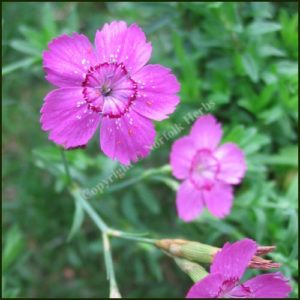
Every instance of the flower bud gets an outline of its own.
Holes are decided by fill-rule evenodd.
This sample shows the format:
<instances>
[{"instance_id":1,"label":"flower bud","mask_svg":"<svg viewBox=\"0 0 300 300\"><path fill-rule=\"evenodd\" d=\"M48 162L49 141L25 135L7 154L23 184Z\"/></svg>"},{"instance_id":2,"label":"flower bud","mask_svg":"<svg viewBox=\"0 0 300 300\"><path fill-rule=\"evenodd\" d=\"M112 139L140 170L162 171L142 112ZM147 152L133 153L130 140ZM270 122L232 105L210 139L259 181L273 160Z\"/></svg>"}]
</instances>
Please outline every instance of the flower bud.
<instances>
[{"instance_id":1,"label":"flower bud","mask_svg":"<svg viewBox=\"0 0 300 300\"><path fill-rule=\"evenodd\" d=\"M157 247L167 252L173 256L180 257L187 259L187 260L202 263L211 263L215 254L220 249L215 247L197 242L190 241L179 239L162 239L164 240L159 240L155 243Z\"/></svg>"},{"instance_id":2,"label":"flower bud","mask_svg":"<svg viewBox=\"0 0 300 300\"><path fill-rule=\"evenodd\" d=\"M222 249L197 242L180 239L163 239L161 240L157 240L155 244L157 247L165 251L174 257L180 257L188 260L193 262L204 263L212 264L215 254ZM274 250L276 246L258 246L256 254L251 260L248 265L249 268L266 270L274 268L279 268L281 264L259 257L262 255L264 255Z\"/></svg>"},{"instance_id":3,"label":"flower bud","mask_svg":"<svg viewBox=\"0 0 300 300\"><path fill-rule=\"evenodd\" d=\"M208 273L201 265L182 258L174 257L174 259L176 263L182 271L186 273L193 281L194 282L196 282L202 279L209 274Z\"/></svg>"}]
</instances>

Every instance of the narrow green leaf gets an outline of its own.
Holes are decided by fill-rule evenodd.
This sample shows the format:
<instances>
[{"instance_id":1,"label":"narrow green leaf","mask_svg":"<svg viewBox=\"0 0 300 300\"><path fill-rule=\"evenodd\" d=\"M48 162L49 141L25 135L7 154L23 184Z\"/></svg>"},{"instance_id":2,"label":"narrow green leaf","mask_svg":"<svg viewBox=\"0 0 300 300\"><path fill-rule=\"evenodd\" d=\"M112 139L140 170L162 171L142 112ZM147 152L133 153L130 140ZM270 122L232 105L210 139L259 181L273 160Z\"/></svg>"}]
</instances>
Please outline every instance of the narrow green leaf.
<instances>
[{"instance_id":1,"label":"narrow green leaf","mask_svg":"<svg viewBox=\"0 0 300 300\"><path fill-rule=\"evenodd\" d=\"M178 189L179 185L178 181L175 180L168 177L164 176L157 175L152 178L152 180L159 181L164 183L170 188L174 191L176 192Z\"/></svg>"},{"instance_id":2,"label":"narrow green leaf","mask_svg":"<svg viewBox=\"0 0 300 300\"><path fill-rule=\"evenodd\" d=\"M242 63L245 71L252 81L256 83L259 80L258 67L255 61L252 56L248 53L246 53L246 54L242 56Z\"/></svg>"},{"instance_id":3,"label":"narrow green leaf","mask_svg":"<svg viewBox=\"0 0 300 300\"><path fill-rule=\"evenodd\" d=\"M9 267L10 267L12 263L14 263L24 248L24 241L23 236L18 227L12 227L7 234L7 236L4 248L2 259L2 272L6 272Z\"/></svg>"},{"instance_id":4,"label":"narrow green leaf","mask_svg":"<svg viewBox=\"0 0 300 300\"><path fill-rule=\"evenodd\" d=\"M275 22L261 21L256 21L252 23L251 23L248 28L248 34L254 36L261 35L269 33L274 32L281 30L281 26L280 24Z\"/></svg>"},{"instance_id":5,"label":"narrow green leaf","mask_svg":"<svg viewBox=\"0 0 300 300\"><path fill-rule=\"evenodd\" d=\"M42 22L44 31L46 35L49 40L54 37L57 33L57 31L55 17L53 5L52 3L46 2L42 7Z\"/></svg>"},{"instance_id":6,"label":"narrow green leaf","mask_svg":"<svg viewBox=\"0 0 300 300\"><path fill-rule=\"evenodd\" d=\"M35 55L40 56L41 54L39 50L28 43L28 42L20 40L12 40L10 44L11 47L16 50L22 53L37 56Z\"/></svg>"},{"instance_id":7,"label":"narrow green leaf","mask_svg":"<svg viewBox=\"0 0 300 300\"><path fill-rule=\"evenodd\" d=\"M80 229L82 225L84 218L84 211L79 201L75 198L74 199L75 205L75 209L74 213L73 220L70 232L68 236L67 241L70 241L74 236Z\"/></svg>"},{"instance_id":8,"label":"narrow green leaf","mask_svg":"<svg viewBox=\"0 0 300 300\"><path fill-rule=\"evenodd\" d=\"M284 165L288 166L297 167L298 165L298 148L297 146L293 146L291 147L287 147L282 149L279 153L266 158L265 163L275 165Z\"/></svg>"},{"instance_id":9,"label":"narrow green leaf","mask_svg":"<svg viewBox=\"0 0 300 300\"><path fill-rule=\"evenodd\" d=\"M156 197L152 192L145 184L141 183L135 186L135 188L139 196L141 201L149 211L153 214L158 214L160 211L160 207L158 203L158 201Z\"/></svg>"},{"instance_id":10,"label":"narrow green leaf","mask_svg":"<svg viewBox=\"0 0 300 300\"><path fill-rule=\"evenodd\" d=\"M19 69L28 67L30 66L39 60L41 58L37 58L35 57L33 58L26 58L3 67L2 70L2 76L6 75L10 73Z\"/></svg>"}]
</instances>

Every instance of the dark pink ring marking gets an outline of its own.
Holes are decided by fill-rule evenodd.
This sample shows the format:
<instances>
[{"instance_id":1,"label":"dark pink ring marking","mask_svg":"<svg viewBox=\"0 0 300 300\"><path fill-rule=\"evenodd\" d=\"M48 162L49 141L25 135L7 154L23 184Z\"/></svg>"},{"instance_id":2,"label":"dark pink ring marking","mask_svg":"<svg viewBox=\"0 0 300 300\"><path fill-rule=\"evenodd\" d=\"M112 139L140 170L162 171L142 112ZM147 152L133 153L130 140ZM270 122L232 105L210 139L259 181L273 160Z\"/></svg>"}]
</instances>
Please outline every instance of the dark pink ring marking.
<instances>
[{"instance_id":1,"label":"dark pink ring marking","mask_svg":"<svg viewBox=\"0 0 300 300\"><path fill-rule=\"evenodd\" d=\"M88 105L88 109L90 109L94 111L94 112L101 113L104 117L113 118L119 118L121 117L129 111L129 109L133 103L136 99L138 90L137 89L137 84L130 76L123 63L109 63L105 63L99 64L95 66L90 66L85 77L84 81L82 82L83 92L84 99ZM94 72L104 66L115 65L115 69L116 69L120 67L122 69L124 76L126 76L128 81L132 82L133 93L129 96L128 102L125 109L117 114L111 113L102 113L102 109L101 108L94 105L91 103L96 99L91 99L89 98L87 88L89 88L88 84L89 82L89 78L94 77L95 80L97 78L95 77L94 76Z\"/></svg>"}]
</instances>

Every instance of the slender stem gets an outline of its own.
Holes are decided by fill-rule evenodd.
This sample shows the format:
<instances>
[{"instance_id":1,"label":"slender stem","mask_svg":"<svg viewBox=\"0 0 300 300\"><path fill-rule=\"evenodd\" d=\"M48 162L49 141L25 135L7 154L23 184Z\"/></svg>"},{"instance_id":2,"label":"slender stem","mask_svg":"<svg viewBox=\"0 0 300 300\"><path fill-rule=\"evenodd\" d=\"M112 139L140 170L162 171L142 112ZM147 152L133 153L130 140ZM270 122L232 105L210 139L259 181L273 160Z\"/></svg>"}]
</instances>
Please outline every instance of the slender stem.
<instances>
[{"instance_id":1,"label":"slender stem","mask_svg":"<svg viewBox=\"0 0 300 300\"><path fill-rule=\"evenodd\" d=\"M61 149L62 158L63 162L66 175L67 176L68 184L71 184L72 182L72 180L70 174L68 163L65 153L65 150L61 148L60 151Z\"/></svg>"},{"instance_id":2,"label":"slender stem","mask_svg":"<svg viewBox=\"0 0 300 300\"><path fill-rule=\"evenodd\" d=\"M80 194L79 190L78 189L74 189L72 190L71 191L72 195L77 199L82 207L89 216L94 222L96 226L101 230L99 231L106 233L109 229L108 225L106 224L100 216L93 208L88 201L83 198Z\"/></svg>"},{"instance_id":3,"label":"slender stem","mask_svg":"<svg viewBox=\"0 0 300 300\"><path fill-rule=\"evenodd\" d=\"M109 280L110 284L110 298L121 298L121 297L117 284L115 276L111 251L109 239L107 233L102 233L103 244L104 260L105 262L107 274L107 279Z\"/></svg>"},{"instance_id":4,"label":"slender stem","mask_svg":"<svg viewBox=\"0 0 300 300\"><path fill-rule=\"evenodd\" d=\"M80 195L79 189L75 186L75 189L74 187L70 189L73 196L76 200L78 200L81 205L90 217L95 223L98 228L103 232L107 232L108 231L108 227L107 225L100 216L101 215L97 214L90 204ZM67 159L66 158L65 153L63 149L61 149L62 158L65 170L66 175L68 179L68 183L72 186L72 178L71 178Z\"/></svg>"},{"instance_id":5,"label":"slender stem","mask_svg":"<svg viewBox=\"0 0 300 300\"><path fill-rule=\"evenodd\" d=\"M140 174L136 177L131 178L120 183L112 185L106 189L105 193L110 193L115 192L119 190L127 187L132 185L149 178L154 175L159 174L157 175L163 174L167 174L171 172L171 168L170 165L166 164L168 165L163 165L162 167L149 169Z\"/></svg>"},{"instance_id":6,"label":"slender stem","mask_svg":"<svg viewBox=\"0 0 300 300\"><path fill-rule=\"evenodd\" d=\"M140 237L135 235L136 234L132 234L125 232L121 231L112 229L109 229L107 233L108 235L120 238L134 241L139 242L151 244L155 244L156 240L154 239Z\"/></svg>"},{"instance_id":7,"label":"slender stem","mask_svg":"<svg viewBox=\"0 0 300 300\"><path fill-rule=\"evenodd\" d=\"M104 258L107 273L107 277L110 283L110 298L121 298L121 296L117 284L114 271L111 251L109 239L109 235L112 236L143 243L154 244L156 240L135 236L132 234L117 230L111 229L104 221L85 198L81 196L80 190L77 185L73 183L70 173L67 160L65 155L64 150L61 150L62 158L65 170L66 175L68 179L69 189L75 200L79 201L78 202L84 210L94 222L95 224L102 233L103 244Z\"/></svg>"}]
</instances>

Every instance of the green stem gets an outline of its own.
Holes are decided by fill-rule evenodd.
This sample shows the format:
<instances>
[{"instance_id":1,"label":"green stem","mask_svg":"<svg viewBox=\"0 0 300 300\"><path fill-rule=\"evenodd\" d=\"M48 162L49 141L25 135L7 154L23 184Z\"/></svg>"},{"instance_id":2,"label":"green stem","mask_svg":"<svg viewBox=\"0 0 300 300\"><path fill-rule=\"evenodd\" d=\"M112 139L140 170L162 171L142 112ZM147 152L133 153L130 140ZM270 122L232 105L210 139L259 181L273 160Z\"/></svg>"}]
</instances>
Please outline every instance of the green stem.
<instances>
[{"instance_id":1,"label":"green stem","mask_svg":"<svg viewBox=\"0 0 300 300\"><path fill-rule=\"evenodd\" d=\"M68 179L69 189L71 193L74 198L81 206L93 221L98 228L102 233L103 244L104 258L107 274L108 279L110 283L110 298L121 298L121 296L117 284L114 271L111 251L109 239L109 236L112 236L133 241L151 244L155 244L156 240L136 236L136 235L121 231L112 229L108 226L100 216L85 198L81 196L80 190L75 183L73 183L70 173L67 160L65 155L64 150L61 150L62 158L65 170L66 175ZM150 170L144 173L143 178L147 177L154 173L163 171L164 172L169 170L169 166L165 166L161 168L156 170Z\"/></svg>"},{"instance_id":2,"label":"green stem","mask_svg":"<svg viewBox=\"0 0 300 300\"><path fill-rule=\"evenodd\" d=\"M134 177L119 183L111 186L106 189L105 193L110 193L115 192L119 190L127 187L137 183L154 175L156 175L167 174L171 172L171 168L168 164L158 168L153 168L145 171L136 177Z\"/></svg>"},{"instance_id":3,"label":"green stem","mask_svg":"<svg viewBox=\"0 0 300 300\"><path fill-rule=\"evenodd\" d=\"M140 237L133 234L117 230L111 229L109 229L107 233L108 235L120 238L134 241L139 242L151 244L155 244L156 240L154 239Z\"/></svg>"},{"instance_id":4,"label":"green stem","mask_svg":"<svg viewBox=\"0 0 300 300\"><path fill-rule=\"evenodd\" d=\"M121 298L121 297L117 284L114 271L113 262L110 245L108 234L104 233L102 234L103 242L103 246L104 258L107 274L107 279L109 280L110 284L110 298Z\"/></svg>"},{"instance_id":5,"label":"green stem","mask_svg":"<svg viewBox=\"0 0 300 300\"><path fill-rule=\"evenodd\" d=\"M81 206L84 210L94 222L95 224L101 232L112 236L117 237L128 240L144 243L150 244L154 244L156 240L139 237L134 234L110 228L99 215L85 198L81 196L79 188L74 184L72 182L72 178L71 178L67 159L66 158L64 150L62 148L61 152L65 170L68 180L70 186L70 191L74 198L79 202ZM163 166L162 168L166 169L166 166Z\"/></svg>"},{"instance_id":6,"label":"green stem","mask_svg":"<svg viewBox=\"0 0 300 300\"><path fill-rule=\"evenodd\" d=\"M80 191L76 188L72 190L71 191L71 192L73 196L80 204L85 211L94 222L95 224L101 232L106 234L112 236L124 239L151 244L154 244L156 240L154 239L145 238L137 236L133 233L130 233L117 230L110 228L103 220L100 216L93 208L87 200L82 197L81 196Z\"/></svg>"},{"instance_id":7,"label":"green stem","mask_svg":"<svg viewBox=\"0 0 300 300\"><path fill-rule=\"evenodd\" d=\"M82 197L81 196L80 191L76 188L72 190L71 191L72 195L77 199L82 207L89 216L94 222L96 226L100 229L101 232L106 233L108 232L109 228L107 225L100 216L94 209L87 200L86 200Z\"/></svg>"},{"instance_id":8,"label":"green stem","mask_svg":"<svg viewBox=\"0 0 300 300\"><path fill-rule=\"evenodd\" d=\"M65 171L67 178L69 186L72 182L71 175L70 177L70 172L67 159L65 154L65 150L61 148L60 151L61 149L62 158L64 166Z\"/></svg>"}]
</instances>

